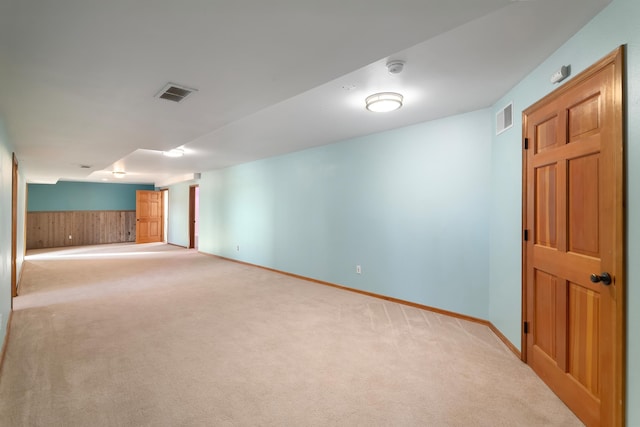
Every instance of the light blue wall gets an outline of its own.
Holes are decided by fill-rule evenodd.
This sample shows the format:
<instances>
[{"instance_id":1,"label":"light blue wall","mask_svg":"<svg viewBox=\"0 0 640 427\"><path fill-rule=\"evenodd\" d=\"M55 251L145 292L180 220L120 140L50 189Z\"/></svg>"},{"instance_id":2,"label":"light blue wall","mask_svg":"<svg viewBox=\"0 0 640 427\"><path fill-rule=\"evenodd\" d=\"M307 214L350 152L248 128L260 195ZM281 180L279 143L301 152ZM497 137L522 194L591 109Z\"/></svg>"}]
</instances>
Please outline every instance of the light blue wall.
<instances>
[{"instance_id":1,"label":"light blue wall","mask_svg":"<svg viewBox=\"0 0 640 427\"><path fill-rule=\"evenodd\" d=\"M153 185L105 183L70 182L61 181L55 184L28 184L28 212L45 211L81 211L104 210L136 210L136 190L155 190Z\"/></svg>"},{"instance_id":2,"label":"light blue wall","mask_svg":"<svg viewBox=\"0 0 640 427\"><path fill-rule=\"evenodd\" d=\"M12 159L13 149L9 142L2 118L0 119L0 240L0 348L5 339L7 323L11 309L11 228L12 182L12 170L13 166ZM20 175L18 190L18 213L17 224L18 228L17 241L17 272L19 277L23 261L24 247L24 233L20 232L23 228L25 213L24 195L26 186L22 177Z\"/></svg>"},{"instance_id":3,"label":"light blue wall","mask_svg":"<svg viewBox=\"0 0 640 427\"><path fill-rule=\"evenodd\" d=\"M627 385L627 426L640 426L640 367L637 362L640 358L640 338L636 326L640 324L640 235L640 0L615 0L609 6L495 105L494 113L509 101L514 100L514 111L521 111L554 89L549 82L549 76L562 65L570 64L573 76L583 70L623 44L627 44L627 127L628 135L626 147L627 163L627 261L628 267L627 282L628 324L627 347L628 372ZM521 195L521 115L515 114L514 129L494 139L492 147L492 173L490 295L489 318L516 346L520 343L521 295L520 257Z\"/></svg>"},{"instance_id":4,"label":"light blue wall","mask_svg":"<svg viewBox=\"0 0 640 427\"><path fill-rule=\"evenodd\" d=\"M488 317L489 240L491 115L489 110L475 112L242 165L223 170L203 173L200 185L200 250L305 276L481 318ZM355 274L356 264L362 265L362 275Z\"/></svg>"},{"instance_id":5,"label":"light blue wall","mask_svg":"<svg viewBox=\"0 0 640 427\"><path fill-rule=\"evenodd\" d=\"M175 245L188 247L189 243L189 187L195 183L193 182L176 184L168 187L169 198L168 209L168 229L167 242Z\"/></svg>"}]
</instances>

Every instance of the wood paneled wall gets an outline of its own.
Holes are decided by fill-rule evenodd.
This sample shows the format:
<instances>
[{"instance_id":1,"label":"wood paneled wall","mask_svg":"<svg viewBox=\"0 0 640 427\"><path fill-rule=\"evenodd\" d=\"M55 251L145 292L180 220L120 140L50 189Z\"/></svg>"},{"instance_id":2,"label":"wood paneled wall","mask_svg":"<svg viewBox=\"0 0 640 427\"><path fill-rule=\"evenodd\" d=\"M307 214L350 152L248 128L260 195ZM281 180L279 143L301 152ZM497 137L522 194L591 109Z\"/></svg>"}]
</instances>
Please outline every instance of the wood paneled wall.
<instances>
[{"instance_id":1,"label":"wood paneled wall","mask_svg":"<svg viewBox=\"0 0 640 427\"><path fill-rule=\"evenodd\" d=\"M28 212L26 224L27 232L27 249L47 248L69 246L77 246L125 242L135 242L136 211L58 211L56 212Z\"/></svg>"}]
</instances>

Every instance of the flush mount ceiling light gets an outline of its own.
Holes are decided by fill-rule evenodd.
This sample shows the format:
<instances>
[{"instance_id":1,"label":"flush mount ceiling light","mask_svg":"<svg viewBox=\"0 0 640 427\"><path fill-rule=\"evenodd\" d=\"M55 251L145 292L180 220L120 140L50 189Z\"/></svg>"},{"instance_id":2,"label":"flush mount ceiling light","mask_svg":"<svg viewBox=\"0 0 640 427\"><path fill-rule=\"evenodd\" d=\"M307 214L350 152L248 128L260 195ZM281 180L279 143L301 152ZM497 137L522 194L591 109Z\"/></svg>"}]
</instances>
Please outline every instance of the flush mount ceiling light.
<instances>
[{"instance_id":1,"label":"flush mount ceiling light","mask_svg":"<svg viewBox=\"0 0 640 427\"><path fill-rule=\"evenodd\" d=\"M396 110L400 108L403 104L403 97L401 94L392 92L381 92L368 96L365 100L367 110L374 112L388 112Z\"/></svg>"},{"instance_id":2,"label":"flush mount ceiling light","mask_svg":"<svg viewBox=\"0 0 640 427\"><path fill-rule=\"evenodd\" d=\"M115 178L124 178L126 174L126 172L124 171L113 171L112 174L113 174Z\"/></svg>"},{"instance_id":3,"label":"flush mount ceiling light","mask_svg":"<svg viewBox=\"0 0 640 427\"><path fill-rule=\"evenodd\" d=\"M168 151L163 151L163 155L167 157L174 157L172 158L182 157L184 154L184 150L179 148L175 148L177 149L172 149Z\"/></svg>"}]
</instances>

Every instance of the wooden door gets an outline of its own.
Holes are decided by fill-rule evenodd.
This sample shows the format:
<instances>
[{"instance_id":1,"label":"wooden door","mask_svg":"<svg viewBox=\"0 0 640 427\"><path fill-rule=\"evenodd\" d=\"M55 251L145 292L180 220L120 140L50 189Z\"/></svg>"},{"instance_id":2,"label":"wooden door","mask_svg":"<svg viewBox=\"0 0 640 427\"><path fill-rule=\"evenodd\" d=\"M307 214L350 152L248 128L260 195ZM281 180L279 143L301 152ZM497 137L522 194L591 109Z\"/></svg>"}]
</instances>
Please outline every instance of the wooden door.
<instances>
[{"instance_id":1,"label":"wooden door","mask_svg":"<svg viewBox=\"0 0 640 427\"><path fill-rule=\"evenodd\" d=\"M163 242L163 199L161 191L156 191L138 190L136 193L136 243Z\"/></svg>"},{"instance_id":2,"label":"wooden door","mask_svg":"<svg viewBox=\"0 0 640 427\"><path fill-rule=\"evenodd\" d=\"M525 111L523 115L524 151L524 227L527 240L524 245L523 273L524 285L525 350L524 357L533 369L588 427L623 425L624 381L624 269L623 236L622 49L619 49ZM611 276L611 283L606 283L604 272Z\"/></svg>"}]
</instances>

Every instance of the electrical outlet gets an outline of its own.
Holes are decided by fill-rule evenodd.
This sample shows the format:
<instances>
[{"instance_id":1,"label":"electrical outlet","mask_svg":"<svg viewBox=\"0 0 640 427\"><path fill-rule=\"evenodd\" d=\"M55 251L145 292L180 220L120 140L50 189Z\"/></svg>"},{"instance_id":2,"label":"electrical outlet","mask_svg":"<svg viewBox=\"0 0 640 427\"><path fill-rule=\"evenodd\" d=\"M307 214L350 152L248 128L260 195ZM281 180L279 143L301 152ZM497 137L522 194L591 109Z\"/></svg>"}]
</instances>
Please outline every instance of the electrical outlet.
<instances>
[{"instance_id":1,"label":"electrical outlet","mask_svg":"<svg viewBox=\"0 0 640 427\"><path fill-rule=\"evenodd\" d=\"M239 251L240 249L239 250L239 245L237 245L236 250Z\"/></svg>"},{"instance_id":2,"label":"electrical outlet","mask_svg":"<svg viewBox=\"0 0 640 427\"><path fill-rule=\"evenodd\" d=\"M356 273L358 274L362 274L362 270L361 265L356 265Z\"/></svg>"},{"instance_id":3,"label":"electrical outlet","mask_svg":"<svg viewBox=\"0 0 640 427\"><path fill-rule=\"evenodd\" d=\"M72 235L69 235L68 238L70 240L72 240Z\"/></svg>"}]
</instances>

